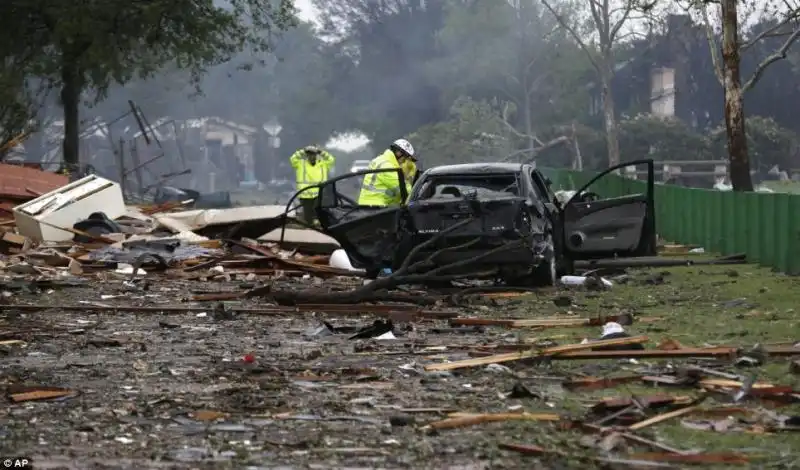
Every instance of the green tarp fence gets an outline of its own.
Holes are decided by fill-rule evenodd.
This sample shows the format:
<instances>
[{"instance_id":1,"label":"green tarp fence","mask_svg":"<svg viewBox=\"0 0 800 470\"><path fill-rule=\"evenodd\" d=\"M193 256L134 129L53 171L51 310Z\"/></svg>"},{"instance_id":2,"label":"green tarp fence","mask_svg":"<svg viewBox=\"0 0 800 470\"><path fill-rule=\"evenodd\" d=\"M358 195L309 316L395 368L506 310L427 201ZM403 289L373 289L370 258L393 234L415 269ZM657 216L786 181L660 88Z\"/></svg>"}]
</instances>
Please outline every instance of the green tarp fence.
<instances>
[{"instance_id":1,"label":"green tarp fence","mask_svg":"<svg viewBox=\"0 0 800 470\"><path fill-rule=\"evenodd\" d=\"M746 253L749 261L792 275L800 274L800 195L775 193L739 193L723 191L687 188L656 183L655 192L656 222L657 232L661 238L678 243L703 246L706 251L725 254ZM606 197L616 197L646 191L646 183L610 173L592 185L592 191ZM563 169L543 169L543 173L552 180L554 189L575 190L587 183L595 174Z\"/></svg>"}]
</instances>

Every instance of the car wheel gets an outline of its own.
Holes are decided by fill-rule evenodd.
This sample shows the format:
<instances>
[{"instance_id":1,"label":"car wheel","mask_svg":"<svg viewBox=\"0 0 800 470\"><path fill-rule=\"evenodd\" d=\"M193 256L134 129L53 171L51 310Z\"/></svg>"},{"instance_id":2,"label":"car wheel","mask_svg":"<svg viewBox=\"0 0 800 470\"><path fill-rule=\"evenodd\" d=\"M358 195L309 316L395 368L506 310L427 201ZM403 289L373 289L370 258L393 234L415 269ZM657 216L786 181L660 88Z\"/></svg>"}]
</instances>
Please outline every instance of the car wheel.
<instances>
[{"instance_id":1,"label":"car wheel","mask_svg":"<svg viewBox=\"0 0 800 470\"><path fill-rule=\"evenodd\" d=\"M537 286L548 287L556 285L558 278L558 262L553 243L552 235L548 235L547 242L550 247L546 259L544 260L536 267L531 275L531 282Z\"/></svg>"},{"instance_id":2,"label":"car wheel","mask_svg":"<svg viewBox=\"0 0 800 470\"><path fill-rule=\"evenodd\" d=\"M531 273L525 276L509 278L504 279L507 285L517 287L550 287L556 285L559 277L559 261L552 244L552 235L548 235L546 242L551 244L545 259L536 266Z\"/></svg>"}]
</instances>

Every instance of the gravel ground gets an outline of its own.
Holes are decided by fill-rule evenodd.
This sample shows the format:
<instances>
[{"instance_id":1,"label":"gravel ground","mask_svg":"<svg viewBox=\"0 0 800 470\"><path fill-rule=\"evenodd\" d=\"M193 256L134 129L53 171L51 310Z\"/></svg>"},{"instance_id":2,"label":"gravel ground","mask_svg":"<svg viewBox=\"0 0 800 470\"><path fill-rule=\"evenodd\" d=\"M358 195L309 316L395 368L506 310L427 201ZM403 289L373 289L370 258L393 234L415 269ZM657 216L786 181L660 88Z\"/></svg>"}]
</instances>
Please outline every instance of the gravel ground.
<instances>
[{"instance_id":1,"label":"gravel ground","mask_svg":"<svg viewBox=\"0 0 800 470\"><path fill-rule=\"evenodd\" d=\"M452 346L489 340L484 335L430 332L431 328L446 326L444 321L427 321L398 328L403 335L394 340L348 340L349 334L309 337L307 332L321 324L314 314L299 313L280 317L241 314L227 320L216 319L211 304L207 313L174 314L73 312L56 309L23 313L8 308L0 315L1 339L22 339L26 344L5 345L0 352L1 384L68 388L76 393L63 399L12 403L0 410L0 455L34 455L37 468L241 468L248 465L263 468L413 468L448 469L515 468L513 462L497 453L496 436L478 428L431 436L417 429L420 423L442 418L450 411L505 409L510 403L497 395L511 389L515 380L491 372L468 370L461 374L423 372L418 363L436 360L437 344ZM107 305L150 305L187 298L189 286L163 280L146 293L128 291L119 281L109 281L92 288L70 288L45 294L17 294L12 302L63 305L85 302ZM325 315L334 326L362 326L375 320L373 316L339 318ZM231 287L202 283L209 290ZM450 353L449 358L467 358L466 353ZM120 295L112 299L100 295Z\"/></svg>"},{"instance_id":2,"label":"gravel ground","mask_svg":"<svg viewBox=\"0 0 800 470\"><path fill-rule=\"evenodd\" d=\"M537 366L522 361L443 372L424 372L422 365L466 358L478 346L549 340L569 345L598 334L598 327L535 331L519 329L452 330L443 319L397 324L397 340L351 340L348 333L310 336L324 318L337 328L368 326L376 316L356 311L346 316L317 313L221 315L213 303L191 304L184 301L194 293L241 290L241 282L220 283L153 278L147 291L136 289L103 272L91 287L73 287L38 293L16 287L3 295L7 304L62 305L35 313L9 307L0 309L0 388L7 390L0 412L0 457L19 455L34 457L36 468L193 469L255 468L274 469L486 469L587 468L587 463L561 457L541 463L536 458L499 449L498 443L534 444L581 456L580 436L544 422L510 421L429 432L423 426L455 412L479 413L521 411L583 416L589 403L601 396L623 396L654 392L640 389L599 390L591 394L564 392L559 378L630 373L635 366L623 361L559 361ZM719 344L734 338L741 344L790 338L793 330L774 322L755 321L762 315L781 315L794 322L796 282L746 267L734 274L723 267L698 270L680 268L654 286L651 273L634 274L641 279L607 292L541 290L532 296L504 298L479 298L458 313L466 316L531 318L570 314L589 316L629 313L674 317L661 323L633 325L631 334L648 334L652 345L669 336L696 346L709 341ZM670 445L700 445L721 448L752 447L756 437L746 434L687 433L677 421L644 434L660 433ZM204 305L208 311L187 313L74 311L63 306L81 305ZM74 393L56 400L13 402L9 394L21 386L66 388ZM773 445L777 456L792 447L791 433L758 439L758 447ZM724 302L741 295L760 305L757 313L738 313ZM776 363L774 379L785 381L786 363ZM323 284L313 280L295 280L294 288ZM521 384L534 396L508 395ZM265 307L263 302L247 301L246 308Z\"/></svg>"}]
</instances>

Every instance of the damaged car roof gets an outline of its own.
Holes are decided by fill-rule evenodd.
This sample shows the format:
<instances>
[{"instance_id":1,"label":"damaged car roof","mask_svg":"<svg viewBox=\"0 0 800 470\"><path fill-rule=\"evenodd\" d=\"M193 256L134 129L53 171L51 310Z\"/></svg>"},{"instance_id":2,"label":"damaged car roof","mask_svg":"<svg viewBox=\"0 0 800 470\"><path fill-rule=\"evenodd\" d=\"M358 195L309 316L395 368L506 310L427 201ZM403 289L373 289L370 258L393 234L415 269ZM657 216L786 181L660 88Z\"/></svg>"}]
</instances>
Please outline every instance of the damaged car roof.
<instances>
[{"instance_id":1,"label":"damaged car roof","mask_svg":"<svg viewBox=\"0 0 800 470\"><path fill-rule=\"evenodd\" d=\"M460 164L440 166L429 169L427 173L431 176L439 175L458 174L470 174L493 173L497 174L504 173L514 173L519 172L522 168L524 164L516 163L470 163L468 164Z\"/></svg>"}]
</instances>

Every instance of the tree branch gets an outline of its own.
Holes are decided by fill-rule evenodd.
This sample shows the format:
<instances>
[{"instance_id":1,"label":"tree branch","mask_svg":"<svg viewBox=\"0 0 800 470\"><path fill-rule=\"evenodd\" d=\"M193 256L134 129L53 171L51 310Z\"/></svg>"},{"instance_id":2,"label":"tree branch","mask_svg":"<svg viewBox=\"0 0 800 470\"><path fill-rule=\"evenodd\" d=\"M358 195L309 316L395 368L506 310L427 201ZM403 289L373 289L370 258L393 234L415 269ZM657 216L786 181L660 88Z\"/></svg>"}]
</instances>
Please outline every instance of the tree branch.
<instances>
[{"instance_id":1,"label":"tree branch","mask_svg":"<svg viewBox=\"0 0 800 470\"><path fill-rule=\"evenodd\" d=\"M399 270L386 277L377 279L370 283L350 291L336 292L329 292L313 289L297 291L273 291L271 286L255 288L246 293L245 297L267 297L281 305L288 305L325 303L336 304L386 300L390 298L411 303L426 304L430 300L416 299L408 299L400 300L396 294L392 294L387 291L400 285L457 280L472 276L486 276L495 274L497 270L469 272L454 274L443 274L450 270L464 267L495 255L501 252L525 246L529 242L525 239L520 239L484 252L474 257L437 267L426 272L415 274L410 274L414 267L421 266L437 256L456 247L450 247L439 250L422 261L411 264L413 256L410 252L403 264L408 267L404 270ZM444 230L428 240L432 245L444 235ZM470 223L475 218L470 218L465 221Z\"/></svg>"},{"instance_id":2,"label":"tree branch","mask_svg":"<svg viewBox=\"0 0 800 470\"><path fill-rule=\"evenodd\" d=\"M742 88L742 91L745 92L754 87L765 71L767 67L776 62L786 58L788 51L796 40L800 37L800 28L797 28L787 39L778 51L769 56L762 62L758 66L750 79L746 82Z\"/></svg>"},{"instance_id":3,"label":"tree branch","mask_svg":"<svg viewBox=\"0 0 800 470\"><path fill-rule=\"evenodd\" d=\"M465 226L474 221L474 217L471 217L455 224L439 232L435 236L416 246L410 251L399 268L394 272L392 276L397 275L401 275L410 270L413 266L411 263L414 257L423 250L433 245L446 235L455 231Z\"/></svg>"},{"instance_id":4,"label":"tree branch","mask_svg":"<svg viewBox=\"0 0 800 470\"><path fill-rule=\"evenodd\" d=\"M461 244L443 248L431 254L423 260L414 264L409 267L409 272L415 272L419 268L423 268L427 265L434 264L437 257L445 253L455 251L466 249L474 245L480 241L480 238L478 237Z\"/></svg>"},{"instance_id":5,"label":"tree branch","mask_svg":"<svg viewBox=\"0 0 800 470\"><path fill-rule=\"evenodd\" d=\"M538 90L540 83L551 75L551 72L547 71L541 75L536 78L533 82L528 85L525 93L526 97L530 97L531 94L537 90Z\"/></svg>"},{"instance_id":6,"label":"tree branch","mask_svg":"<svg viewBox=\"0 0 800 470\"><path fill-rule=\"evenodd\" d=\"M601 46L605 41L605 39L609 37L610 29L610 21L608 5L608 0L604 0L604 4L602 6L595 0L590 0L589 3L590 12L600 37Z\"/></svg>"},{"instance_id":7,"label":"tree branch","mask_svg":"<svg viewBox=\"0 0 800 470\"><path fill-rule=\"evenodd\" d=\"M505 125L508 129L513 134L517 137L527 139L533 137L521 132L508 122L508 103L506 103L501 114L500 119L501 123Z\"/></svg>"},{"instance_id":8,"label":"tree branch","mask_svg":"<svg viewBox=\"0 0 800 470\"><path fill-rule=\"evenodd\" d=\"M703 23L703 27L706 33L708 45L709 45L714 73L719 83L724 86L724 78L722 74L722 68L719 51L713 31L705 4L703 4L699 7Z\"/></svg>"},{"instance_id":9,"label":"tree branch","mask_svg":"<svg viewBox=\"0 0 800 470\"><path fill-rule=\"evenodd\" d=\"M744 43L740 45L740 52L743 52L756 44L764 38L776 36L775 32L796 18L797 12L793 15L789 15L782 21L773 27L766 29L754 37L751 41ZM784 33L780 35L791 34L789 33Z\"/></svg>"},{"instance_id":10,"label":"tree branch","mask_svg":"<svg viewBox=\"0 0 800 470\"><path fill-rule=\"evenodd\" d=\"M526 244L527 240L524 239L511 242L487 251L468 259L459 261L438 267L424 274L407 276L402 277L406 283L419 282L425 282L428 277L433 276L437 276L449 270L467 266L476 262L495 255L501 252L522 247ZM465 277L463 275L459 277Z\"/></svg>"},{"instance_id":11,"label":"tree branch","mask_svg":"<svg viewBox=\"0 0 800 470\"><path fill-rule=\"evenodd\" d=\"M596 60L586 44L577 33L577 31L567 23L565 19L559 15L547 0L542 0L542 3L545 7L555 18L558 23L566 30L567 30L572 37L583 51L584 51L592 65L600 75L603 73L599 63Z\"/></svg>"},{"instance_id":12,"label":"tree branch","mask_svg":"<svg viewBox=\"0 0 800 470\"><path fill-rule=\"evenodd\" d=\"M534 158L540 153L559 144L568 143L573 140L569 137L563 135L553 139L544 143L540 142L540 146L536 147L518 150L506 156L502 161L508 161L517 156L526 153L530 152Z\"/></svg>"},{"instance_id":13,"label":"tree branch","mask_svg":"<svg viewBox=\"0 0 800 470\"><path fill-rule=\"evenodd\" d=\"M552 148L558 145L563 144L569 143L571 139L566 136L560 136L542 144L542 145L534 149L533 150L533 157L531 160L537 156L542 152L550 148Z\"/></svg>"},{"instance_id":14,"label":"tree branch","mask_svg":"<svg viewBox=\"0 0 800 470\"><path fill-rule=\"evenodd\" d=\"M643 40L647 38L647 35L641 32L635 31L630 31L623 34L615 37L616 42L620 43L630 38L633 38L637 40Z\"/></svg>"}]
</instances>

